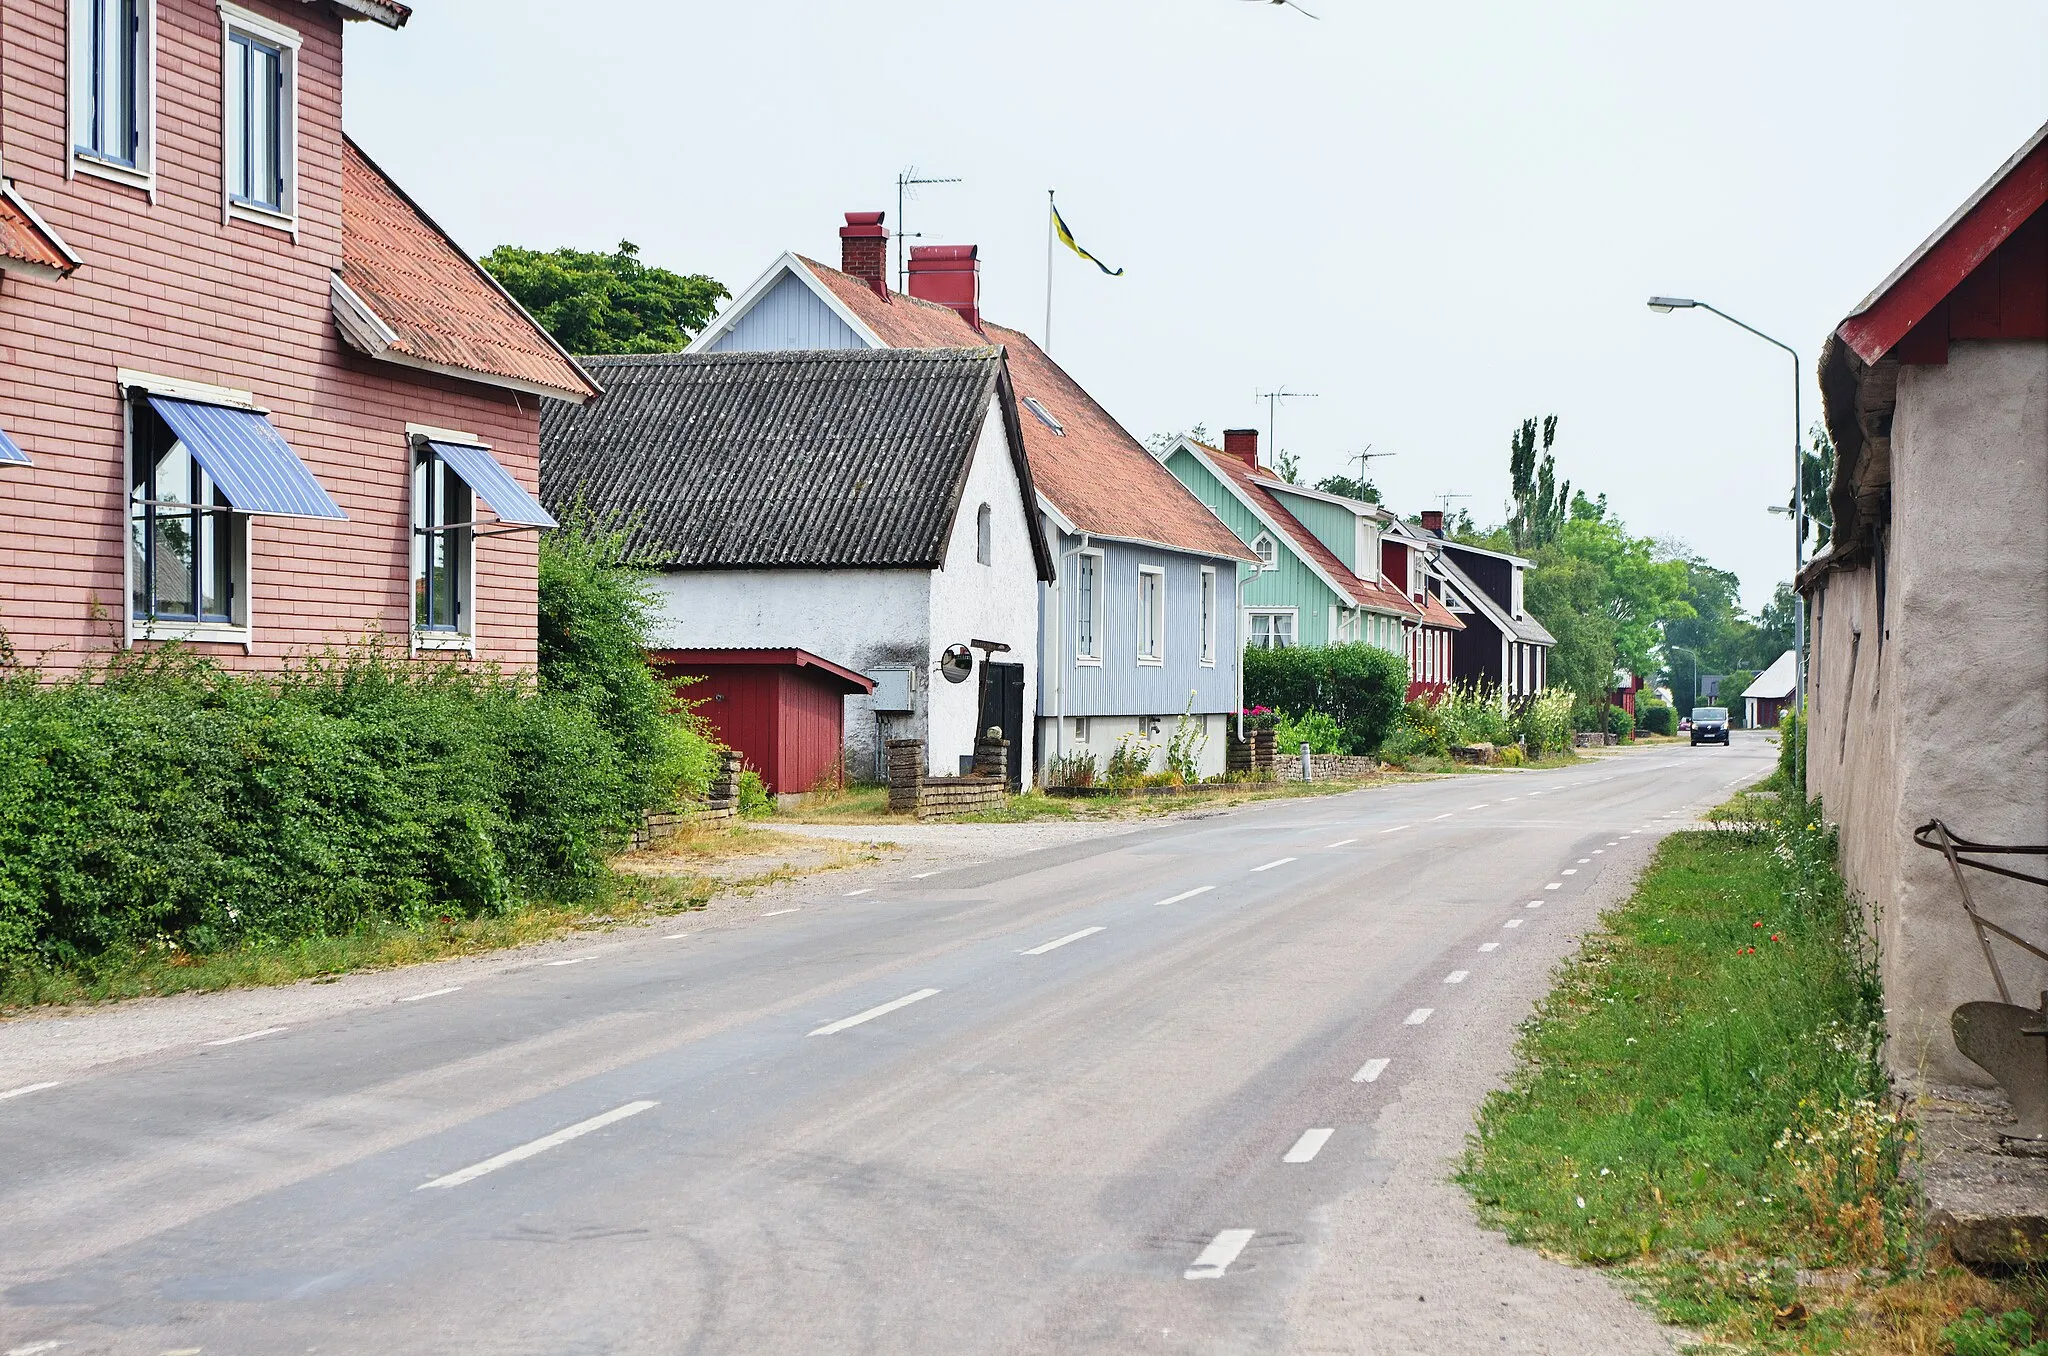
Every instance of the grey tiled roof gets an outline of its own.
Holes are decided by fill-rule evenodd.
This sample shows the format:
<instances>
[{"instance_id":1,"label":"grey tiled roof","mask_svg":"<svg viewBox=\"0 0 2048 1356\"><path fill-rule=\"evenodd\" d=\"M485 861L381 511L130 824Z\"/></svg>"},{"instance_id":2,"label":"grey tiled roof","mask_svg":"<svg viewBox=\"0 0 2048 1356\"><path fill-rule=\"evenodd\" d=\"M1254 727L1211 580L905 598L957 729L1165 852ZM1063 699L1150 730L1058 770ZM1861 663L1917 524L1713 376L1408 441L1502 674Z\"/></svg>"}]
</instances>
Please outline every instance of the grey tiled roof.
<instances>
[{"instance_id":1,"label":"grey tiled roof","mask_svg":"<svg viewBox=\"0 0 2048 1356\"><path fill-rule=\"evenodd\" d=\"M541 501L560 518L576 504L633 525L632 548L651 562L672 568L934 568L941 564L968 469L992 399L1000 397L1027 504L1033 494L1007 394L1002 350L985 349L805 351L614 356L581 359L607 392L584 406L546 400L542 418Z\"/></svg>"}]
</instances>

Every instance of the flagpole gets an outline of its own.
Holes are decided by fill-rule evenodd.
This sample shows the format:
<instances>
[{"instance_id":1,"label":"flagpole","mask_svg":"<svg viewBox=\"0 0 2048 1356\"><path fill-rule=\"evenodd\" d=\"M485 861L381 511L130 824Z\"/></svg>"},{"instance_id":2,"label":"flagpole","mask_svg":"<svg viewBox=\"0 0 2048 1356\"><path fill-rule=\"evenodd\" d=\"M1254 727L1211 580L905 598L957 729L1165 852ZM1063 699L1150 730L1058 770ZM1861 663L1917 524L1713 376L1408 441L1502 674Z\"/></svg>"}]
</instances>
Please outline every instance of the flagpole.
<instances>
[{"instance_id":1,"label":"flagpole","mask_svg":"<svg viewBox=\"0 0 2048 1356\"><path fill-rule=\"evenodd\" d=\"M1048 210L1047 225L1048 237L1045 291L1045 323L1043 333L1043 350L1050 354L1050 337L1052 318L1052 285L1056 237L1053 223L1054 203L1054 190L1048 188Z\"/></svg>"}]
</instances>

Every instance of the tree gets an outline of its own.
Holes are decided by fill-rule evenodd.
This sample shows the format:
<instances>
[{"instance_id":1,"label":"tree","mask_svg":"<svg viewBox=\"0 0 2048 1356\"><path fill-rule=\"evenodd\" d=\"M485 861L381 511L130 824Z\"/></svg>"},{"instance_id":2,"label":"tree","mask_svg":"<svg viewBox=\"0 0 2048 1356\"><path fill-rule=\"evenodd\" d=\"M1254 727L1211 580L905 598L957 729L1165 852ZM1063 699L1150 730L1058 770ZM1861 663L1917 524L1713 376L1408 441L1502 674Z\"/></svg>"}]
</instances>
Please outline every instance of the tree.
<instances>
[{"instance_id":1,"label":"tree","mask_svg":"<svg viewBox=\"0 0 2048 1356\"><path fill-rule=\"evenodd\" d=\"M1155 433L1146 439L1146 446L1156 455L1163 455L1184 437L1206 445L1213 445L1212 437L1203 423L1198 423L1189 428L1176 432L1165 432Z\"/></svg>"},{"instance_id":2,"label":"tree","mask_svg":"<svg viewBox=\"0 0 2048 1356\"><path fill-rule=\"evenodd\" d=\"M1517 551L1529 553L1553 540L1566 517L1566 507L1571 497L1570 483L1557 483L1554 455L1550 451L1554 441L1558 416L1548 415L1541 420L1541 464L1538 460L1538 420L1526 418L1511 440L1510 474L1513 499L1507 529Z\"/></svg>"},{"instance_id":3,"label":"tree","mask_svg":"<svg viewBox=\"0 0 2048 1356\"><path fill-rule=\"evenodd\" d=\"M1611 588L1604 569L1595 561L1574 556L1559 545L1550 545L1539 550L1537 567L1525 578L1525 606L1557 640L1547 661L1550 684L1566 688L1584 703L1599 704L1610 689L1617 660L1616 627L1606 600Z\"/></svg>"},{"instance_id":4,"label":"tree","mask_svg":"<svg viewBox=\"0 0 2048 1356\"><path fill-rule=\"evenodd\" d=\"M1832 532L1832 508L1830 492L1836 456L1834 447L1824 424L1817 421L1808 429L1812 450L1801 454L1801 483L1804 493L1806 518L1815 537L1812 548L1817 551L1828 546Z\"/></svg>"},{"instance_id":5,"label":"tree","mask_svg":"<svg viewBox=\"0 0 2048 1356\"><path fill-rule=\"evenodd\" d=\"M1273 469L1280 479L1290 484L1299 484L1299 467L1298 460L1292 452L1284 449L1276 449Z\"/></svg>"},{"instance_id":6,"label":"tree","mask_svg":"<svg viewBox=\"0 0 2048 1356\"><path fill-rule=\"evenodd\" d=\"M481 260L482 265L570 353L588 355L679 351L711 318L719 301L731 295L724 286L704 275L684 275L640 262L636 245L622 240L616 252L607 255L562 248L547 252L502 244Z\"/></svg>"},{"instance_id":7,"label":"tree","mask_svg":"<svg viewBox=\"0 0 2048 1356\"><path fill-rule=\"evenodd\" d=\"M1370 479L1355 479L1346 475L1337 474L1324 477L1316 482L1314 488L1329 493L1371 504L1381 504L1381 493Z\"/></svg>"}]
</instances>

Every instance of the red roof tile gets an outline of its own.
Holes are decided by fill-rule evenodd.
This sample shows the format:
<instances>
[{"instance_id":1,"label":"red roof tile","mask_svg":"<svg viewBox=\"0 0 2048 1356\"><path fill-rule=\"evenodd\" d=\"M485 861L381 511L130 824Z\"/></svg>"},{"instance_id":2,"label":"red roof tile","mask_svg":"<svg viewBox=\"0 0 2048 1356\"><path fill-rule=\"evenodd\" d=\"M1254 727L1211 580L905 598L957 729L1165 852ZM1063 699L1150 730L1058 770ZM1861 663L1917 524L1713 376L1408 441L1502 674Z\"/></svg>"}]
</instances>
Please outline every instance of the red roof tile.
<instances>
[{"instance_id":1,"label":"red roof tile","mask_svg":"<svg viewBox=\"0 0 2048 1356\"><path fill-rule=\"evenodd\" d=\"M1024 333L986 322L978 332L953 308L892 292L887 300L853 276L800 256L800 262L887 345L898 348L950 347L992 342L1005 346L1012 384L1019 399L1034 398L1065 430L1058 433L1024 407L1018 413L1036 487L1078 531L1244 560L1256 559L1238 538Z\"/></svg>"},{"instance_id":2,"label":"red roof tile","mask_svg":"<svg viewBox=\"0 0 2048 1356\"><path fill-rule=\"evenodd\" d=\"M339 277L396 336L381 355L578 398L595 397L600 389L560 347L375 164L350 140L345 140L343 170L343 261Z\"/></svg>"},{"instance_id":3,"label":"red roof tile","mask_svg":"<svg viewBox=\"0 0 2048 1356\"><path fill-rule=\"evenodd\" d=\"M1463 622L1453 613L1447 609L1435 595L1426 594L1422 620L1424 625L1453 630L1465 630Z\"/></svg>"},{"instance_id":4,"label":"red roof tile","mask_svg":"<svg viewBox=\"0 0 2048 1356\"><path fill-rule=\"evenodd\" d=\"M15 197L10 184L0 194L0 261L0 268L7 268L10 263L16 266L14 270L55 276L68 274L78 266L78 261L48 227L39 222L31 211Z\"/></svg>"},{"instance_id":5,"label":"red roof tile","mask_svg":"<svg viewBox=\"0 0 2048 1356\"><path fill-rule=\"evenodd\" d=\"M1413 619L1421 618L1424 611L1401 592L1376 579L1364 579L1348 567L1280 502L1268 487L1285 484L1261 470L1255 473L1239 458L1205 444L1192 443L1204 453L1214 468L1231 479L1249 499L1288 536L1294 549L1320 567L1355 604Z\"/></svg>"}]
</instances>

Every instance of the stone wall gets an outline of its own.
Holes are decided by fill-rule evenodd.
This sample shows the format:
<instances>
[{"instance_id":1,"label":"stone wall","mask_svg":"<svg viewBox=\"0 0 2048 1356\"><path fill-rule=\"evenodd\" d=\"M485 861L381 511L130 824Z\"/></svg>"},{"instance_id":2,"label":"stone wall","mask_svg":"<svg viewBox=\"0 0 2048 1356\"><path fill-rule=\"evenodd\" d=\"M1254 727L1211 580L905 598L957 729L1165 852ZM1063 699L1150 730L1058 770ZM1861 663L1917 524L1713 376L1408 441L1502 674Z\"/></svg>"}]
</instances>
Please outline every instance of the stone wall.
<instances>
[{"instance_id":1,"label":"stone wall","mask_svg":"<svg viewBox=\"0 0 2048 1356\"><path fill-rule=\"evenodd\" d=\"M725 750L721 754L705 799L702 803L687 804L670 812L650 812L644 816L642 827L633 837L630 851L644 850L694 827L727 822L736 818L738 813L738 783L742 763L741 756L735 751Z\"/></svg>"},{"instance_id":2,"label":"stone wall","mask_svg":"<svg viewBox=\"0 0 2048 1356\"><path fill-rule=\"evenodd\" d=\"M919 820L948 818L999 810L1007 803L1007 787L1001 779L974 776L945 778L925 778L919 790L915 813Z\"/></svg>"},{"instance_id":3,"label":"stone wall","mask_svg":"<svg viewBox=\"0 0 2048 1356\"><path fill-rule=\"evenodd\" d=\"M1006 803L1007 789L1003 773L1008 745L1004 740L982 741L978 751L978 766L994 769L995 775L978 774L959 777L933 777L926 774L923 741L911 739L889 741L887 747L889 774L889 807L892 813L909 813L921 820L954 817L999 809Z\"/></svg>"},{"instance_id":4,"label":"stone wall","mask_svg":"<svg viewBox=\"0 0 2048 1356\"><path fill-rule=\"evenodd\" d=\"M1317 782L1364 779L1376 775L1379 767L1378 760L1369 756L1355 756L1310 754L1311 781ZM1298 783L1302 781L1302 761L1297 751L1294 756L1277 759L1275 770L1281 782Z\"/></svg>"}]
</instances>

